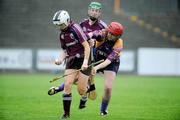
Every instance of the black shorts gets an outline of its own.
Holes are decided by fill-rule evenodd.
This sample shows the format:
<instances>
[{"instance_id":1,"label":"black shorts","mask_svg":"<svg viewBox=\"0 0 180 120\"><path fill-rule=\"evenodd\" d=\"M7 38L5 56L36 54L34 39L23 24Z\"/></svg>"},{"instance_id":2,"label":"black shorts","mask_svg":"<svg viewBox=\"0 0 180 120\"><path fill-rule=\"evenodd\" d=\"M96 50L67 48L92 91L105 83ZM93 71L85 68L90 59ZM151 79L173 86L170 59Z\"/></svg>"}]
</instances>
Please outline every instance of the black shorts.
<instances>
[{"instance_id":1,"label":"black shorts","mask_svg":"<svg viewBox=\"0 0 180 120\"><path fill-rule=\"evenodd\" d=\"M113 71L117 74L117 73L119 69L120 62L111 62L111 64L110 64L104 68L98 70L97 72L101 72L104 73L104 70Z\"/></svg>"},{"instance_id":2,"label":"black shorts","mask_svg":"<svg viewBox=\"0 0 180 120\"><path fill-rule=\"evenodd\" d=\"M68 59L67 57L66 65L66 69L77 69L75 70L81 69L81 68L84 58L79 58L75 57L72 59ZM91 74L91 68L86 69L88 70L81 71L82 73L88 76Z\"/></svg>"}]
</instances>

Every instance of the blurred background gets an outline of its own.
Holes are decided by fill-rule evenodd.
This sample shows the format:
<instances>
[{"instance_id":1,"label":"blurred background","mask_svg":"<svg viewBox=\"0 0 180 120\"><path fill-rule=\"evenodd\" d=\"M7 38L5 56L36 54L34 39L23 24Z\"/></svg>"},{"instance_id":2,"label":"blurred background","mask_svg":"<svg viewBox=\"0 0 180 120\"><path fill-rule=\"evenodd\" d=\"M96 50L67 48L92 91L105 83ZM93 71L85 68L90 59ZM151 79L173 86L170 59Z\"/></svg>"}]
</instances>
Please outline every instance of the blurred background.
<instances>
[{"instance_id":1,"label":"blurred background","mask_svg":"<svg viewBox=\"0 0 180 120\"><path fill-rule=\"evenodd\" d=\"M180 47L180 0L94 0L102 3L102 14L101 19L108 24L113 21L121 22L125 29L122 39L124 40L124 48L121 56L121 63L119 72L114 83L112 97L108 110L110 114L104 118L99 117L99 106L101 102L104 88L103 87L104 78L99 74L95 76L96 89L99 93L95 101L88 100L87 106L86 110L80 111L78 107L79 96L76 91L76 85L72 86L73 102L71 111L72 113L71 120L90 120L92 115L94 120L103 120L101 119L111 120L180 120ZM53 78L63 74L64 70L64 65L56 66L53 61L58 57L61 51L59 40L59 32L56 27L52 24L52 18L55 12L61 9L67 10L70 14L72 19L78 23L82 20L87 17L88 6L92 0L4 0L0 0L0 120L58 120L63 110L61 103L62 97L62 92L53 96L48 96L47 92L50 87L59 85L64 79L51 83L48 82Z\"/></svg>"},{"instance_id":2,"label":"blurred background","mask_svg":"<svg viewBox=\"0 0 180 120\"><path fill-rule=\"evenodd\" d=\"M94 0L103 4L101 19L108 24L113 21L120 22L125 27L125 31L122 37L124 41L124 50L121 59L120 72L129 73L140 75L180 75L180 31L179 33L180 25L180 0L104 0ZM15 71L28 71L32 72L43 71L50 71L63 70L63 66L55 66L53 63L54 59L58 57L60 50L59 37L59 32L52 23L52 18L55 12L61 9L67 10L70 14L72 19L78 23L85 18L87 18L88 5L92 0L40 0L0 0L0 48L0 72Z\"/></svg>"}]
</instances>

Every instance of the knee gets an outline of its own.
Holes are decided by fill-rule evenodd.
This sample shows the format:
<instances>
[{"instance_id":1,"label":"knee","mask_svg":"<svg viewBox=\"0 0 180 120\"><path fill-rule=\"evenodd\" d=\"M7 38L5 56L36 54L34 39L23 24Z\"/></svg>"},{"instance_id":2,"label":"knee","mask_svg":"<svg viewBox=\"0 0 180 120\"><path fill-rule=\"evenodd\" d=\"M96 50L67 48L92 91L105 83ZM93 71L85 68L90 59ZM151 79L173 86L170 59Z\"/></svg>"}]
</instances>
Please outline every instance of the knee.
<instances>
[{"instance_id":1,"label":"knee","mask_svg":"<svg viewBox=\"0 0 180 120\"><path fill-rule=\"evenodd\" d=\"M104 90L109 92L112 91L112 87L108 85L106 85L104 89Z\"/></svg>"},{"instance_id":2,"label":"knee","mask_svg":"<svg viewBox=\"0 0 180 120\"><path fill-rule=\"evenodd\" d=\"M67 81L66 81L64 85L64 89L67 90L71 89L72 83L73 82Z\"/></svg>"},{"instance_id":3,"label":"knee","mask_svg":"<svg viewBox=\"0 0 180 120\"><path fill-rule=\"evenodd\" d=\"M70 87L72 83L70 82L65 82L65 87Z\"/></svg>"},{"instance_id":4,"label":"knee","mask_svg":"<svg viewBox=\"0 0 180 120\"><path fill-rule=\"evenodd\" d=\"M77 89L79 94L80 95L84 95L86 93L87 89L88 88L79 88Z\"/></svg>"}]
</instances>

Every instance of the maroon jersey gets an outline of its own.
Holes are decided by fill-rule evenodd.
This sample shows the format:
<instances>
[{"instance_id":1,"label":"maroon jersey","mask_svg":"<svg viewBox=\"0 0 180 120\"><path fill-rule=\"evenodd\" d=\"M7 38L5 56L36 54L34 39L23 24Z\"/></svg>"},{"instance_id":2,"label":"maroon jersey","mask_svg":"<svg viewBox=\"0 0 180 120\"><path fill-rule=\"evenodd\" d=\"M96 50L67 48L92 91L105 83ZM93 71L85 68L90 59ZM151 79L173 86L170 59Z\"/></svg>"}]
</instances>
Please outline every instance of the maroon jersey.
<instances>
[{"instance_id":1,"label":"maroon jersey","mask_svg":"<svg viewBox=\"0 0 180 120\"><path fill-rule=\"evenodd\" d=\"M71 22L71 23L66 30L61 32L60 35L60 41L62 49L66 50L68 56L74 56L78 54L82 55L84 52L84 46L83 48L82 44L86 39L87 41L87 38L85 34L82 29L78 24Z\"/></svg>"},{"instance_id":2,"label":"maroon jersey","mask_svg":"<svg viewBox=\"0 0 180 120\"><path fill-rule=\"evenodd\" d=\"M93 31L97 30L101 30L107 28L106 22L105 24L102 20L97 20L94 24L90 25L89 23L89 19L84 19L80 24L80 25L85 33L93 32Z\"/></svg>"}]
</instances>

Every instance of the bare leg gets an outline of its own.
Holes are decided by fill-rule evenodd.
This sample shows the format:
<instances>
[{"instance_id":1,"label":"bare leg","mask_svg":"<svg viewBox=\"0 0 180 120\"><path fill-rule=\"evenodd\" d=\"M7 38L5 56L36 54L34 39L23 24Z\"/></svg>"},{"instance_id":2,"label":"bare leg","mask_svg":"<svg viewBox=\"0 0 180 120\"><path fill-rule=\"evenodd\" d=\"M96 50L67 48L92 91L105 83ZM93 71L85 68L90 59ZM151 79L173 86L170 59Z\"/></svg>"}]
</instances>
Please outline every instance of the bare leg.
<instances>
[{"instance_id":1,"label":"bare leg","mask_svg":"<svg viewBox=\"0 0 180 120\"><path fill-rule=\"evenodd\" d=\"M104 71L104 76L105 80L104 87L104 94L103 94L101 106L100 111L101 111L101 115L106 115L107 113L107 109L109 102L111 98L112 90L113 82L116 76L116 73L112 71Z\"/></svg>"},{"instance_id":2,"label":"bare leg","mask_svg":"<svg viewBox=\"0 0 180 120\"><path fill-rule=\"evenodd\" d=\"M81 109L85 108L85 104L87 100L87 95L86 95L88 83L89 76L86 75L80 72L79 71L79 75L77 87L78 91L81 96L79 107L79 109Z\"/></svg>"}]
</instances>

